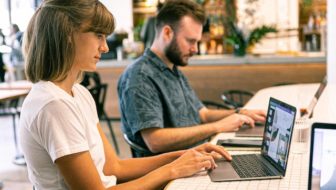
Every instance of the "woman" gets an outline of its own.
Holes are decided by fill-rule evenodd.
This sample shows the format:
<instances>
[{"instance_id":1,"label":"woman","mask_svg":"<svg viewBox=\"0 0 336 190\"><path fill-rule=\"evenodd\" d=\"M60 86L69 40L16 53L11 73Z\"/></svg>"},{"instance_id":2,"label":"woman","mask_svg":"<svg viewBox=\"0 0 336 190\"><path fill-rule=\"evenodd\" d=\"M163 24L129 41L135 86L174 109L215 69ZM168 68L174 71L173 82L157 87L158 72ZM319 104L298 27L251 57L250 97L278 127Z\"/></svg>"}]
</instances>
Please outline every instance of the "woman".
<instances>
[{"instance_id":1,"label":"woman","mask_svg":"<svg viewBox=\"0 0 336 190\"><path fill-rule=\"evenodd\" d=\"M24 46L27 76L34 84L23 104L20 122L20 135L23 152L27 163L30 180L37 190L44 189L96 189L157 189L162 187L170 180L191 175L203 169L210 169L216 167L213 159L219 155L231 160L230 155L221 147L208 144L202 145L190 150L172 152L152 157L122 160L118 158L101 129L95 107L94 101L89 92L77 82L83 71L95 71L97 63L102 54L107 52L106 36L114 31L114 22L112 14L97 0L45 0L33 16L25 33Z\"/></svg>"}]
</instances>

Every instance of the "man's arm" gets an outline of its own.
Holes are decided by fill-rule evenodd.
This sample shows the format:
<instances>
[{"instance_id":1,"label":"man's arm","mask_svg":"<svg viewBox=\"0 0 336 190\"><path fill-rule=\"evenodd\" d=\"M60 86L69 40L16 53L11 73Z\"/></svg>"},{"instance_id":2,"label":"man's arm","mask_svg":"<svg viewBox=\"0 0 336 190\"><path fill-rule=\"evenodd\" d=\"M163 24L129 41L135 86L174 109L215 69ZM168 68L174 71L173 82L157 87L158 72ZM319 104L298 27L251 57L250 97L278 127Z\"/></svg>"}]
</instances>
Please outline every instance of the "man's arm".
<instances>
[{"instance_id":1,"label":"man's arm","mask_svg":"<svg viewBox=\"0 0 336 190\"><path fill-rule=\"evenodd\" d=\"M204 107L200 109L199 113L202 123L208 123L217 121L235 113L235 110L217 109L209 109L205 107Z\"/></svg>"},{"instance_id":2,"label":"man's arm","mask_svg":"<svg viewBox=\"0 0 336 190\"><path fill-rule=\"evenodd\" d=\"M205 123L214 122L229 116L235 113L237 113L245 115L250 117L255 121L249 125L254 126L254 122L258 121L259 122L265 122L266 114L267 113L263 110L250 110L246 109L232 110L228 110L220 109L222 110L209 109L205 107L204 106L201 110L200 108L199 114L202 122Z\"/></svg>"},{"instance_id":3,"label":"man's arm","mask_svg":"<svg viewBox=\"0 0 336 190\"><path fill-rule=\"evenodd\" d=\"M204 140L215 134L222 132L232 131L236 130L245 123L252 123L253 121L252 119L244 115L238 114L232 114L225 118L215 122L201 125L187 127L175 128L149 128L141 130L141 134L146 144L151 152L155 153L166 152L176 150L180 150L194 145L199 142Z\"/></svg>"}]
</instances>

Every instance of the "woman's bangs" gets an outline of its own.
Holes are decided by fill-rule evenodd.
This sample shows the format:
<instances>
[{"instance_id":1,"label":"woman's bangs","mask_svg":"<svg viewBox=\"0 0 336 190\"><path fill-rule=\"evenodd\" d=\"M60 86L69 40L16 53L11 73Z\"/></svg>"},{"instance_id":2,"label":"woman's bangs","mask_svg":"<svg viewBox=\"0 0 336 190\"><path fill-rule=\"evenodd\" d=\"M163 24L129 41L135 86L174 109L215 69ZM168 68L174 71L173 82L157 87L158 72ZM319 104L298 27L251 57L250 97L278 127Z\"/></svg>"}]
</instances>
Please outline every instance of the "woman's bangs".
<instances>
[{"instance_id":1,"label":"woman's bangs","mask_svg":"<svg viewBox=\"0 0 336 190\"><path fill-rule=\"evenodd\" d=\"M99 33L107 34L111 34L114 31L115 27L115 23L113 15L107 10L105 6L101 4L97 4L96 10L91 22L90 26L92 26L87 30Z\"/></svg>"}]
</instances>

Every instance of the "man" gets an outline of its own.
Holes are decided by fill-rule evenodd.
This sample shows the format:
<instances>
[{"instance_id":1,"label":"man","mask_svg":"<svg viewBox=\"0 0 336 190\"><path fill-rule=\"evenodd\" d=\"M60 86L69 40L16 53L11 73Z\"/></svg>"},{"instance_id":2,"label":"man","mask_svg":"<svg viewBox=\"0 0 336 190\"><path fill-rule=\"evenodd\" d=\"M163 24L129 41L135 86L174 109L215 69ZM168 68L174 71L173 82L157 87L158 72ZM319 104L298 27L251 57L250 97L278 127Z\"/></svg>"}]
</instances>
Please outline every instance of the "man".
<instances>
[{"instance_id":1,"label":"man","mask_svg":"<svg viewBox=\"0 0 336 190\"><path fill-rule=\"evenodd\" d=\"M198 4L191 1L181 0L172 0L166 2L157 15L156 32L156 36L151 48L146 50L143 56L138 59L125 70L119 80L118 87L118 91L120 106L122 117L122 129L129 139L141 146L147 148L153 153L158 153L187 148L203 142L211 136L221 132L236 130L245 123L249 124L253 127L255 121L265 121L265 112L260 110L249 111L245 110L211 110L204 107L190 86L186 78L181 71L179 71L178 66L184 66L188 65L188 59L198 51L197 46L197 42L201 39L202 33L202 25L206 19L203 10Z\"/></svg>"}]
</instances>

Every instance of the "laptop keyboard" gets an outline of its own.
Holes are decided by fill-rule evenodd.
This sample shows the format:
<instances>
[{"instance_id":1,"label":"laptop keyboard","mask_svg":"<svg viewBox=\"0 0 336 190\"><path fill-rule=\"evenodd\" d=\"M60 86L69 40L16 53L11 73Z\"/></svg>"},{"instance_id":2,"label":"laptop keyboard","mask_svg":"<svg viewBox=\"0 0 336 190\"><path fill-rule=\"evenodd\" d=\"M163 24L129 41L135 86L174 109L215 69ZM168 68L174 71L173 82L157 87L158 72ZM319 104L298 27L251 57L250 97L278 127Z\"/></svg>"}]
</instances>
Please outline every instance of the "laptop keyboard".
<instances>
[{"instance_id":1,"label":"laptop keyboard","mask_svg":"<svg viewBox=\"0 0 336 190\"><path fill-rule=\"evenodd\" d=\"M232 162L231 162L233 167L237 173L241 178L259 177L268 176L274 176L275 174L269 170L265 164L261 162L261 160L255 154L252 154L248 155L232 155Z\"/></svg>"}]
</instances>

